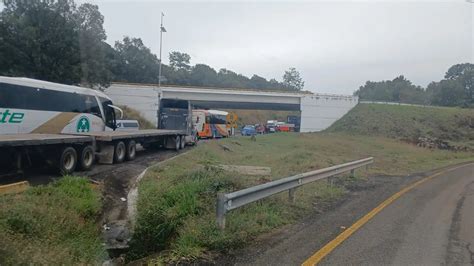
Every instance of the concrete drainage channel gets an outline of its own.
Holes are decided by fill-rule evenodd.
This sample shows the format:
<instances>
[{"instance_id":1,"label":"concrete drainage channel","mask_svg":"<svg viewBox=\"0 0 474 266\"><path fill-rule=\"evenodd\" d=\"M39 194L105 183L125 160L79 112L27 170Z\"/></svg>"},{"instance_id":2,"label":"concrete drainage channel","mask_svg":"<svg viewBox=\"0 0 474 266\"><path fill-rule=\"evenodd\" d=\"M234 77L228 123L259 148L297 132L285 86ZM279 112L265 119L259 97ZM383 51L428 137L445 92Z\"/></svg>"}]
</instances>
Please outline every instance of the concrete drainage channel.
<instances>
[{"instance_id":1,"label":"concrete drainage channel","mask_svg":"<svg viewBox=\"0 0 474 266\"><path fill-rule=\"evenodd\" d=\"M103 211L101 219L102 223L102 233L105 246L110 258L108 262L112 262L115 258L119 257L127 251L129 242L132 236L137 211L138 187L139 182L143 178L150 167L154 167L169 161L174 160L189 152L189 147L181 152L167 151L159 152L148 157L143 160L138 160L128 163L123 164L118 167L95 174L90 178L103 185L104 190Z\"/></svg>"}]
</instances>

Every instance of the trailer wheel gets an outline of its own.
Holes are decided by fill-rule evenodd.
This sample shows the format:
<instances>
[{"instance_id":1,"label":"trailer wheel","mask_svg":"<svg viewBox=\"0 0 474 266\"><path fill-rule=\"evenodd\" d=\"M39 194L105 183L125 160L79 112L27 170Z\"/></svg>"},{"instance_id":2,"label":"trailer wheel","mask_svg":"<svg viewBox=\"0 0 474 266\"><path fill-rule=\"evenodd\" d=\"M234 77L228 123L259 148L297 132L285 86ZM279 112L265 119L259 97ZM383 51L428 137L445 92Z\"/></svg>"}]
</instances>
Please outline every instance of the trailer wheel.
<instances>
[{"instance_id":1,"label":"trailer wheel","mask_svg":"<svg viewBox=\"0 0 474 266\"><path fill-rule=\"evenodd\" d=\"M185 148L186 144L185 136L181 136L180 141L180 148L183 149Z\"/></svg>"},{"instance_id":2,"label":"trailer wheel","mask_svg":"<svg viewBox=\"0 0 474 266\"><path fill-rule=\"evenodd\" d=\"M82 170L86 171L91 170L94 164L95 159L95 155L94 150L92 146L88 145L89 146L85 146L81 151L79 159L79 165L81 169Z\"/></svg>"},{"instance_id":3,"label":"trailer wheel","mask_svg":"<svg viewBox=\"0 0 474 266\"><path fill-rule=\"evenodd\" d=\"M175 150L178 151L180 149L181 145L181 138L180 136L176 136L175 139Z\"/></svg>"},{"instance_id":4,"label":"trailer wheel","mask_svg":"<svg viewBox=\"0 0 474 266\"><path fill-rule=\"evenodd\" d=\"M135 159L136 155L136 142L134 140L130 140L127 144L126 155L126 160L130 161Z\"/></svg>"},{"instance_id":5,"label":"trailer wheel","mask_svg":"<svg viewBox=\"0 0 474 266\"><path fill-rule=\"evenodd\" d=\"M76 150L72 147L65 147L62 151L59 160L58 165L60 174L63 175L68 175L74 172L75 169L77 164L77 154Z\"/></svg>"},{"instance_id":6,"label":"trailer wheel","mask_svg":"<svg viewBox=\"0 0 474 266\"><path fill-rule=\"evenodd\" d=\"M120 163L124 161L126 154L126 149L125 145L123 141L120 141L116 143L114 149L114 163Z\"/></svg>"}]
</instances>

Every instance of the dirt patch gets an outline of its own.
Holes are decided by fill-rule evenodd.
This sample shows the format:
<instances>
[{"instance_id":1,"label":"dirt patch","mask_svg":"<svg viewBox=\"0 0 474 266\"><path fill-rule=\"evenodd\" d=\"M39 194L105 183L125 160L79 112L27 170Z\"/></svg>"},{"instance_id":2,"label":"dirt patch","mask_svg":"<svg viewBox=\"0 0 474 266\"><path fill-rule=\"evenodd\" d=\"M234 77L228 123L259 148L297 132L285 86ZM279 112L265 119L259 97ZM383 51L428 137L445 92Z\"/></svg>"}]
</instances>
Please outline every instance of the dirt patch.
<instances>
[{"instance_id":1,"label":"dirt patch","mask_svg":"<svg viewBox=\"0 0 474 266\"><path fill-rule=\"evenodd\" d=\"M234 165L219 165L217 166L225 171L227 171L239 173L243 175L256 176L270 176L271 174L271 169L270 167L256 166Z\"/></svg>"}]
</instances>

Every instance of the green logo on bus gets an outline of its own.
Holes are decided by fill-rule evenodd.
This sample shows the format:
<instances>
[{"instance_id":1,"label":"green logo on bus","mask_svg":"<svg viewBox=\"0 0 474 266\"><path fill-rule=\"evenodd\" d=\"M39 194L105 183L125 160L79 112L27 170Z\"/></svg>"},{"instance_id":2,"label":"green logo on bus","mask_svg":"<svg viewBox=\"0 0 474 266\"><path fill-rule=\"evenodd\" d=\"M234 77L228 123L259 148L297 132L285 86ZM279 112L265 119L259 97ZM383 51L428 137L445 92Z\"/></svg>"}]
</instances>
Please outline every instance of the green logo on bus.
<instances>
[{"instance_id":1,"label":"green logo on bus","mask_svg":"<svg viewBox=\"0 0 474 266\"><path fill-rule=\"evenodd\" d=\"M82 116L78 121L76 129L76 131L80 133L89 132L90 130L90 124L89 120L86 116Z\"/></svg>"}]
</instances>

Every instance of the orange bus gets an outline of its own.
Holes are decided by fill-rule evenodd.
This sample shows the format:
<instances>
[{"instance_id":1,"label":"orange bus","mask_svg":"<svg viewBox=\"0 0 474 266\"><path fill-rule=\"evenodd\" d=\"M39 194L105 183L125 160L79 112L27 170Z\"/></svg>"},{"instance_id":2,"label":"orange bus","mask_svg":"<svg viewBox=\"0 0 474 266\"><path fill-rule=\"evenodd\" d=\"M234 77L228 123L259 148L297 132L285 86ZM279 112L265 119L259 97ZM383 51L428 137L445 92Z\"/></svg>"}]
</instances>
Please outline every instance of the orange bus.
<instances>
[{"instance_id":1,"label":"orange bus","mask_svg":"<svg viewBox=\"0 0 474 266\"><path fill-rule=\"evenodd\" d=\"M226 125L226 118L229 112L217 110L202 110L198 109L193 111L193 124L199 138L212 138L229 137L231 130Z\"/></svg>"}]
</instances>

